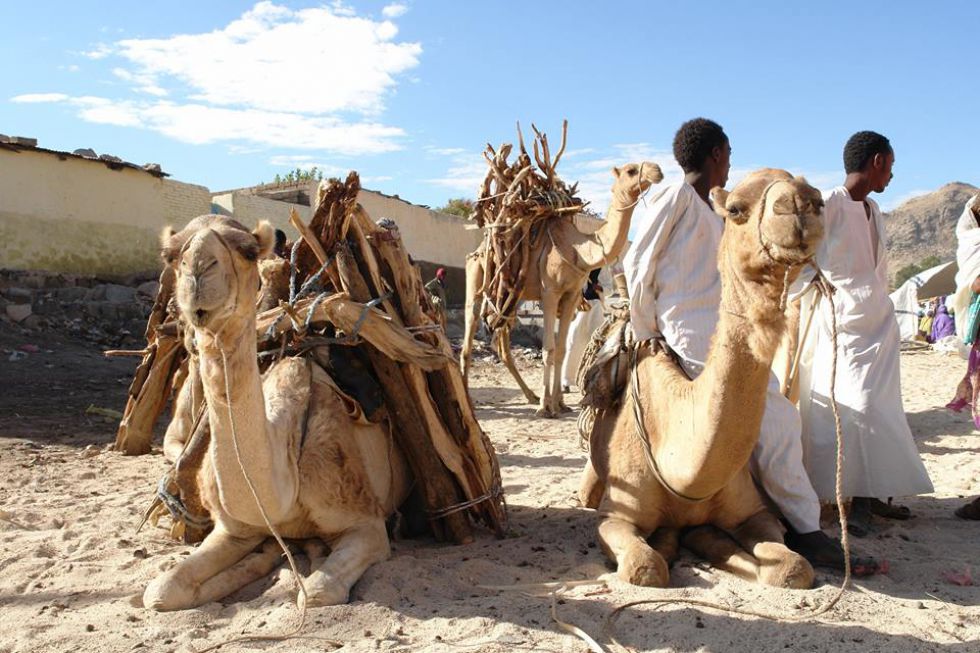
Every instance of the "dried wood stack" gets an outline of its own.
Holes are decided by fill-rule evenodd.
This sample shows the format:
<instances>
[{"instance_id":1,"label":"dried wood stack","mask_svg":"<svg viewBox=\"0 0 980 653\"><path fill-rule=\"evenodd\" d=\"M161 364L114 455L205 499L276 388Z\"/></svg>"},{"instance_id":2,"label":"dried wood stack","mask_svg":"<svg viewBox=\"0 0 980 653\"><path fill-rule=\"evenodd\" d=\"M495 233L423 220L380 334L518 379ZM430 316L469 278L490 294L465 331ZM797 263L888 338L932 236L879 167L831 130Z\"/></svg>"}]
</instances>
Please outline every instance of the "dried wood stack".
<instances>
[{"instance_id":1,"label":"dried wood stack","mask_svg":"<svg viewBox=\"0 0 980 653\"><path fill-rule=\"evenodd\" d=\"M141 353L143 358L135 373L129 389L127 403L117 431L114 449L128 455L142 455L150 452L153 438L153 430L168 401L172 389L179 390L179 386L186 374L186 363L187 353L179 334L176 303L172 301L175 281L174 271L168 267L161 273L157 296L149 317L145 333L147 347ZM105 352L108 354L128 354L132 352Z\"/></svg>"},{"instance_id":2,"label":"dried wood stack","mask_svg":"<svg viewBox=\"0 0 980 653\"><path fill-rule=\"evenodd\" d=\"M535 137L533 143L534 163L526 150L519 123L517 129L520 152L513 164L507 161L514 146L504 143L496 150L488 143L484 155L490 168L480 188L473 217L486 233L482 249L485 253L483 320L492 332L501 326L510 326L515 318L524 282L531 264L530 253L536 250L540 238L548 238L549 224L555 220L570 220L586 206L576 195L577 185L567 186L555 173L566 146L568 123L564 120L560 148L552 159L547 137L532 124Z\"/></svg>"},{"instance_id":3,"label":"dried wood stack","mask_svg":"<svg viewBox=\"0 0 980 653\"><path fill-rule=\"evenodd\" d=\"M257 316L260 361L264 366L280 355L308 355L321 362L326 347L343 347L362 360L379 384L391 429L411 465L433 535L439 540L465 543L472 539L471 522L480 522L502 536L508 529L499 468L494 449L480 427L447 338L422 283L419 269L411 263L395 224L384 219L377 225L356 201L360 186L357 173L351 172L346 181L322 182L313 218L308 226L293 212L290 219L301 235L291 258L295 273L288 301ZM205 424L200 426L174 469L163 482L173 492L176 487L188 508L197 500L195 467L200 467L201 440L209 437ZM171 529L174 536L200 531L182 526ZM162 503L148 513L154 520L165 512ZM188 463L183 456L194 456L196 460Z\"/></svg>"}]
</instances>

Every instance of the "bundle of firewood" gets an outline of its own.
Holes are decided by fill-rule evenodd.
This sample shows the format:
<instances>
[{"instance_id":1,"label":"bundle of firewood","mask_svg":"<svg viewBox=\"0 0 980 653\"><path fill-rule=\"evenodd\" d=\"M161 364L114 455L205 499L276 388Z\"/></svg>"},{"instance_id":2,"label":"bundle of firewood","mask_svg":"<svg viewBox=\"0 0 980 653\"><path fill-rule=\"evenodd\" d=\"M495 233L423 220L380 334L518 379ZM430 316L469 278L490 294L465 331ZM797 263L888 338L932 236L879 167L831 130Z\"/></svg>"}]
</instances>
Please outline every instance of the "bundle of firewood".
<instances>
[{"instance_id":1,"label":"bundle of firewood","mask_svg":"<svg viewBox=\"0 0 980 653\"><path fill-rule=\"evenodd\" d=\"M515 317L523 285L530 265L529 255L540 238L549 238L549 222L558 219L570 220L586 206L576 195L577 185L567 186L555 172L566 146L568 123L564 121L560 148L552 159L547 137L532 124L535 137L533 143L534 164L526 150L519 123L517 128L520 151L515 161L509 164L507 160L513 148L511 144L503 144L496 150L488 143L484 155L490 167L480 189L473 217L486 233L481 249L485 257L484 280L484 304L481 316L491 332L503 325L510 325Z\"/></svg>"},{"instance_id":2,"label":"bundle of firewood","mask_svg":"<svg viewBox=\"0 0 980 653\"><path fill-rule=\"evenodd\" d=\"M424 514L435 538L460 543L471 540L470 519L482 523L501 536L506 530L506 513L498 464L493 447L476 420L474 409L437 314L423 288L420 272L404 249L396 224L386 218L375 224L356 200L360 187L358 175L352 171L345 182L334 180L320 184L315 212L308 226L293 212L289 218L300 234L288 261L280 261L290 276L284 296L272 297L278 305L257 315L260 366L265 368L283 355L308 355L329 372L341 388L352 378L367 375L367 385L379 391L376 403L367 391L359 393L365 415L387 420L412 469L424 507ZM150 449L153 424L174 384L182 381L161 342L168 337L151 320L146 358L134 381L116 447L130 454ZM188 540L198 540L207 526L194 484L209 435L205 410L198 419L174 468L160 483L157 503L148 513L154 520L168 511L176 523L171 532ZM379 320L387 322L383 338L373 337ZM161 282L160 304L173 307ZM260 302L269 303L269 288L264 288ZM147 415L135 423L133 415ZM175 332L176 347L183 347ZM151 386L146 380L160 378Z\"/></svg>"}]
</instances>

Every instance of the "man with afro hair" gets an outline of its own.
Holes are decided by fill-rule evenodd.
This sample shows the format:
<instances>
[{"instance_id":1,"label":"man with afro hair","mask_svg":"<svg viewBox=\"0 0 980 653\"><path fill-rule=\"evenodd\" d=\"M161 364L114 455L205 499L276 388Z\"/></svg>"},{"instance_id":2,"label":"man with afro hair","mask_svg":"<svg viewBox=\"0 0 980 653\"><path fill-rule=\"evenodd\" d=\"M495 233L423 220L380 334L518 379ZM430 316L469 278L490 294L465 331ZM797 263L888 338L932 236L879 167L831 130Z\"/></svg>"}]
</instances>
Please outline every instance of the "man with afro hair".
<instances>
[{"instance_id":1,"label":"man with afro hair","mask_svg":"<svg viewBox=\"0 0 980 653\"><path fill-rule=\"evenodd\" d=\"M631 322L638 340L660 337L678 356L689 378L696 378L704 368L712 336L716 329L721 295L720 276L717 267L717 255L723 231L723 221L710 207L709 190L727 184L731 150L729 139L720 125L710 120L699 118L684 123L677 132L673 144L674 155L685 174L682 179L659 188L648 203L649 207L636 226L636 236L623 261L631 300ZM753 475L798 535L795 548L814 565L843 569L844 559L842 548L819 529L820 505L803 465L799 415L795 407L780 394L778 380L771 374L760 437L750 463Z\"/></svg>"},{"instance_id":2,"label":"man with afro hair","mask_svg":"<svg viewBox=\"0 0 980 653\"><path fill-rule=\"evenodd\" d=\"M893 177L894 151L887 137L872 131L859 131L849 138L842 153L846 176L842 185L824 193L824 237L814 261L835 289L833 300L836 310L838 355L835 394L844 426L843 495L852 499L849 529L856 536L866 535L873 529L871 514L904 520L911 515L906 508L885 503L881 499L927 493L933 489L906 420L901 397L899 360L900 340L894 308L888 294L888 262L882 212L869 194L883 192ZM827 299L807 296L801 302L804 311L814 311L800 363L800 409L803 425L804 462L819 497L826 502L835 498L836 429L829 399L833 346L831 305Z\"/></svg>"}]
</instances>

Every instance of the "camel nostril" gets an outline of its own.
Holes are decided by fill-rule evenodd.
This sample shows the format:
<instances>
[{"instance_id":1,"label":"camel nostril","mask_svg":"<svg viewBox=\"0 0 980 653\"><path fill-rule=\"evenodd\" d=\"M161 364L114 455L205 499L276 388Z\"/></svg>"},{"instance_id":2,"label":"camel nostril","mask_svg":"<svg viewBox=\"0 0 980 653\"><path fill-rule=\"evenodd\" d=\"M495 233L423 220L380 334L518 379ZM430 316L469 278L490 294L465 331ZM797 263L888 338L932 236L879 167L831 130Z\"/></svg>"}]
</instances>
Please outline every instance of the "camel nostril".
<instances>
[{"instance_id":1,"label":"camel nostril","mask_svg":"<svg viewBox=\"0 0 980 653\"><path fill-rule=\"evenodd\" d=\"M198 320L202 320L206 314L208 312L203 309L199 309L195 311L195 314L198 319Z\"/></svg>"}]
</instances>

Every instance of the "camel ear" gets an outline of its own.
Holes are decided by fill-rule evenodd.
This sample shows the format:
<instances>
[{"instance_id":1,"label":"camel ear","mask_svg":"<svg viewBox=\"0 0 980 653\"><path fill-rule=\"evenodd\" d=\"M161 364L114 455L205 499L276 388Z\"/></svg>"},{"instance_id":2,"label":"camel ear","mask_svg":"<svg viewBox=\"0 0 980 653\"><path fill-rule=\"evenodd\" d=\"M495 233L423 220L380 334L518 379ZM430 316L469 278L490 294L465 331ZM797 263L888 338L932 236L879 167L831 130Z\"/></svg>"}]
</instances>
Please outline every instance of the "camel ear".
<instances>
[{"instance_id":1,"label":"camel ear","mask_svg":"<svg viewBox=\"0 0 980 653\"><path fill-rule=\"evenodd\" d=\"M269 256L273 251L275 244L275 229L267 220L261 220L251 234L256 238L258 245L257 259L263 259Z\"/></svg>"},{"instance_id":2,"label":"camel ear","mask_svg":"<svg viewBox=\"0 0 980 653\"><path fill-rule=\"evenodd\" d=\"M725 220L734 222L740 224L745 222L748 218L749 206L745 205L740 196L737 195L733 197L731 193L719 187L711 190L711 197L715 212Z\"/></svg>"},{"instance_id":3,"label":"camel ear","mask_svg":"<svg viewBox=\"0 0 980 653\"><path fill-rule=\"evenodd\" d=\"M160 236L161 256L166 264L171 265L175 262L176 258L177 250L172 246L171 242L173 237L177 232L172 226L168 225L162 231Z\"/></svg>"},{"instance_id":4,"label":"camel ear","mask_svg":"<svg viewBox=\"0 0 980 653\"><path fill-rule=\"evenodd\" d=\"M726 207L727 200L730 193L721 187L715 187L710 192L710 197L713 209L718 215L724 219L728 219L728 213Z\"/></svg>"},{"instance_id":5,"label":"camel ear","mask_svg":"<svg viewBox=\"0 0 980 653\"><path fill-rule=\"evenodd\" d=\"M611 171L616 178L620 178L619 177L621 173L621 169L618 167L613 167Z\"/></svg>"}]
</instances>

